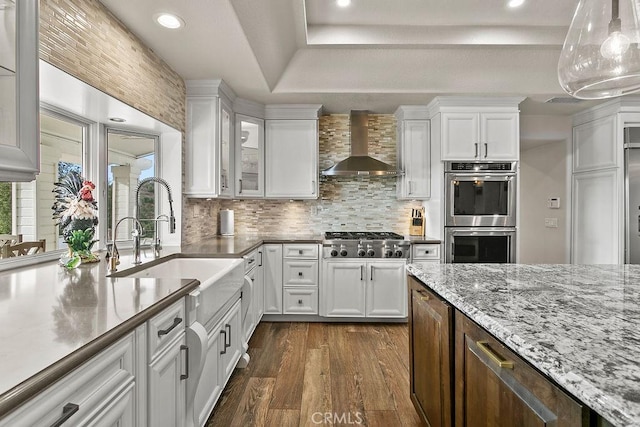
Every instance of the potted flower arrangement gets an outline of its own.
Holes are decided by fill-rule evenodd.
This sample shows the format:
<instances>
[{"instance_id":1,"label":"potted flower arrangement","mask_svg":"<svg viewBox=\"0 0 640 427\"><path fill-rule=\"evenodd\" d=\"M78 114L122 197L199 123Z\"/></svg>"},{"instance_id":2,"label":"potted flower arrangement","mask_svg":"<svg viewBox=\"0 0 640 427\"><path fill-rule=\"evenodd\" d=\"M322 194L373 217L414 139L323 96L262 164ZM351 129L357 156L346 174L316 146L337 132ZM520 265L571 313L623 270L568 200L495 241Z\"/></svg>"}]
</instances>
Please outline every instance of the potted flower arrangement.
<instances>
[{"instance_id":1,"label":"potted flower arrangement","mask_svg":"<svg viewBox=\"0 0 640 427\"><path fill-rule=\"evenodd\" d=\"M54 184L55 201L52 207L53 213L53 218L60 227L63 237L69 248L69 256L65 257L62 261L65 266L71 268L76 266L83 262L95 262L99 260L97 256L90 251L95 241L95 227L98 223L97 201L93 197L92 192L96 186L90 181L84 180L78 172L71 171L58 182Z\"/></svg>"}]
</instances>

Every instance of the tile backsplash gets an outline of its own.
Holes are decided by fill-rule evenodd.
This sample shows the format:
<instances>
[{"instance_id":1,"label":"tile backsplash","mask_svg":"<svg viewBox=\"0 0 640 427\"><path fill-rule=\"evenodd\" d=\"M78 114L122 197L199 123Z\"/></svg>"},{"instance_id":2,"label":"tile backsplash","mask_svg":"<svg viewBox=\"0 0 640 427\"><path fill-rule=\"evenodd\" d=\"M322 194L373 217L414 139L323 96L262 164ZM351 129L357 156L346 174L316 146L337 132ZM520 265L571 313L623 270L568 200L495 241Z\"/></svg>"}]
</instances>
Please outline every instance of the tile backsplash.
<instances>
[{"instance_id":1,"label":"tile backsplash","mask_svg":"<svg viewBox=\"0 0 640 427\"><path fill-rule=\"evenodd\" d=\"M186 89L184 80L122 23L98 0L40 0L40 58L96 88L122 101L183 132L185 128Z\"/></svg>"},{"instance_id":2,"label":"tile backsplash","mask_svg":"<svg viewBox=\"0 0 640 427\"><path fill-rule=\"evenodd\" d=\"M249 234L254 233L302 235L311 233L318 234L331 230L386 230L408 235L411 208L421 206L420 202L402 201L396 200L396 177L320 177L320 198L316 200L295 201L283 200L214 200L188 199L184 211L189 218L184 221L183 240L187 243L193 243L218 234L218 214L220 209L234 209L235 234ZM319 161L321 170L349 156L349 116L345 114L322 116L319 121ZM394 115L369 115L369 155L396 166L396 120Z\"/></svg>"}]
</instances>

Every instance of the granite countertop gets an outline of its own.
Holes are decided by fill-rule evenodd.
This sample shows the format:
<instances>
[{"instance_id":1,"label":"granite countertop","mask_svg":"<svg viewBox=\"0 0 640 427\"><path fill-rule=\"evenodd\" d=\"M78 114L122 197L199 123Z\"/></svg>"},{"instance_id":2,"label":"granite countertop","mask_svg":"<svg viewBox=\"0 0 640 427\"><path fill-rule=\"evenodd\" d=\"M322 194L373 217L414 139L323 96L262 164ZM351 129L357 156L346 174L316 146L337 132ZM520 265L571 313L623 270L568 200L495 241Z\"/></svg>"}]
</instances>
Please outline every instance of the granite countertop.
<instances>
[{"instance_id":1,"label":"granite countertop","mask_svg":"<svg viewBox=\"0 0 640 427\"><path fill-rule=\"evenodd\" d=\"M640 265L529 265L507 264L438 264L426 265L420 268L409 263L407 269L434 291L588 406L616 426L639 426L640 420Z\"/></svg>"}]
</instances>

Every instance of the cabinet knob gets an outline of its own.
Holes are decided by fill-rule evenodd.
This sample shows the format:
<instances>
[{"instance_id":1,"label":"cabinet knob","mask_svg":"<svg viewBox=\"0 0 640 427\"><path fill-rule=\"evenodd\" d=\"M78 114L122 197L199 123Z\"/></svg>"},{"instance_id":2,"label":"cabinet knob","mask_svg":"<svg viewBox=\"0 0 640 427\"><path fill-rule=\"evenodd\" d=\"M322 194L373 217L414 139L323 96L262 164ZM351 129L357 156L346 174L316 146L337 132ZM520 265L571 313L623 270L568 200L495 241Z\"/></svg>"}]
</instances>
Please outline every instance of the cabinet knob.
<instances>
[{"instance_id":1,"label":"cabinet knob","mask_svg":"<svg viewBox=\"0 0 640 427\"><path fill-rule=\"evenodd\" d=\"M425 254L429 254L430 252L431 251L427 250L426 249Z\"/></svg>"},{"instance_id":2,"label":"cabinet knob","mask_svg":"<svg viewBox=\"0 0 640 427\"><path fill-rule=\"evenodd\" d=\"M299 298L298 303L300 306L303 302L303 300L301 299L300 300Z\"/></svg>"},{"instance_id":3,"label":"cabinet knob","mask_svg":"<svg viewBox=\"0 0 640 427\"><path fill-rule=\"evenodd\" d=\"M300 256L301 255L303 254L303 250L301 249L298 251Z\"/></svg>"},{"instance_id":4,"label":"cabinet knob","mask_svg":"<svg viewBox=\"0 0 640 427\"><path fill-rule=\"evenodd\" d=\"M300 271L298 274L299 277L302 277L303 275L302 271L301 273Z\"/></svg>"}]
</instances>

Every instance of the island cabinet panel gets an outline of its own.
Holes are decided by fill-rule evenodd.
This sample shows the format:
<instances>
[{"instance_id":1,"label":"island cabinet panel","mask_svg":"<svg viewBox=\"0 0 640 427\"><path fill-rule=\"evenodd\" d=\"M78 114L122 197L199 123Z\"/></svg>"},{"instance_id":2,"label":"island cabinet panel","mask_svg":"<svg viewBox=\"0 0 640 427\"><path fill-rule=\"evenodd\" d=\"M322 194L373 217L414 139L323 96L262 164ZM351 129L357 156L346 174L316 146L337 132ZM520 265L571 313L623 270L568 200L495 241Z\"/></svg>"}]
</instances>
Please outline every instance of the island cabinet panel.
<instances>
[{"instance_id":1,"label":"island cabinet panel","mask_svg":"<svg viewBox=\"0 0 640 427\"><path fill-rule=\"evenodd\" d=\"M452 426L453 366L453 308L427 289L410 276L409 281L410 296L409 301L410 361L410 391L413 404L426 425L433 427Z\"/></svg>"},{"instance_id":2,"label":"island cabinet panel","mask_svg":"<svg viewBox=\"0 0 640 427\"><path fill-rule=\"evenodd\" d=\"M563 426L567 427L588 426L588 408L580 405L480 327L457 311L455 317L455 427L546 426Z\"/></svg>"}]
</instances>

